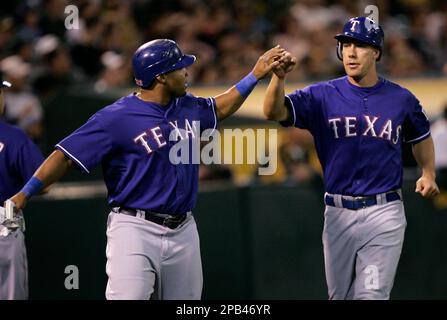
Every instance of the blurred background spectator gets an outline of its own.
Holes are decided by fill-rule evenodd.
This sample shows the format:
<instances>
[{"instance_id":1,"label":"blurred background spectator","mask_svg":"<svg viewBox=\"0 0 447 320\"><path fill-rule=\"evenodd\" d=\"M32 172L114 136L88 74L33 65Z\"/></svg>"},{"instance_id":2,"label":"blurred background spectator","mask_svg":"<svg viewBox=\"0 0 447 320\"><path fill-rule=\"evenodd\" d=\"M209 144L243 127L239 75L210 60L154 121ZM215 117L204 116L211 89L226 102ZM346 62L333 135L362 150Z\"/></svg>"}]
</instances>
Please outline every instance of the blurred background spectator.
<instances>
[{"instance_id":1,"label":"blurred background spectator","mask_svg":"<svg viewBox=\"0 0 447 320\"><path fill-rule=\"evenodd\" d=\"M38 64L34 70L35 75L34 76L33 86L35 91L41 99L45 100L55 94L68 88L72 85L82 81L83 77L76 66L73 66L72 59L65 45L61 43L59 39L54 35L49 34L42 37L36 42L35 49L36 61Z\"/></svg>"},{"instance_id":2,"label":"blurred background spectator","mask_svg":"<svg viewBox=\"0 0 447 320\"><path fill-rule=\"evenodd\" d=\"M43 110L38 98L32 93L28 87L26 82L31 71L31 66L22 60L19 56L15 55L3 59L0 66L6 80L10 82L12 86L5 94L5 111L4 118L7 122L15 124L23 130L36 142L42 137L43 131L42 121L43 119Z\"/></svg>"}]
</instances>

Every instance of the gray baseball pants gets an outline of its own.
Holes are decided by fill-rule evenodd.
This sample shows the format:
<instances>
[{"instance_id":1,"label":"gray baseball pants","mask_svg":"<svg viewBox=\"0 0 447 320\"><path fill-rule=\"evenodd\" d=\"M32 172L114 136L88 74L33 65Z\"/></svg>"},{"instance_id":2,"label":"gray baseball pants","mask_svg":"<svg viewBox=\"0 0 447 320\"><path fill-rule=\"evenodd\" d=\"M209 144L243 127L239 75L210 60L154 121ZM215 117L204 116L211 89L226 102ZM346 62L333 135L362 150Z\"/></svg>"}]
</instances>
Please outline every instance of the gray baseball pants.
<instances>
[{"instance_id":1,"label":"gray baseball pants","mask_svg":"<svg viewBox=\"0 0 447 320\"><path fill-rule=\"evenodd\" d=\"M23 231L17 230L10 233L6 236L0 236L0 300L23 300L28 299L28 272L26 250Z\"/></svg>"},{"instance_id":2,"label":"gray baseball pants","mask_svg":"<svg viewBox=\"0 0 447 320\"><path fill-rule=\"evenodd\" d=\"M406 225L403 201L394 201L388 203L376 205L357 210L326 206L323 236L323 241L326 277L328 289L329 299L366 299L370 300L389 299L401 253Z\"/></svg>"},{"instance_id":3,"label":"gray baseball pants","mask_svg":"<svg viewBox=\"0 0 447 320\"><path fill-rule=\"evenodd\" d=\"M106 250L107 262L106 270L108 277L106 296L107 300L197 300L201 298L203 281L199 237L194 217L190 215L177 229L170 229L139 217L135 217L113 212L109 213L107 228L107 246Z\"/></svg>"}]
</instances>

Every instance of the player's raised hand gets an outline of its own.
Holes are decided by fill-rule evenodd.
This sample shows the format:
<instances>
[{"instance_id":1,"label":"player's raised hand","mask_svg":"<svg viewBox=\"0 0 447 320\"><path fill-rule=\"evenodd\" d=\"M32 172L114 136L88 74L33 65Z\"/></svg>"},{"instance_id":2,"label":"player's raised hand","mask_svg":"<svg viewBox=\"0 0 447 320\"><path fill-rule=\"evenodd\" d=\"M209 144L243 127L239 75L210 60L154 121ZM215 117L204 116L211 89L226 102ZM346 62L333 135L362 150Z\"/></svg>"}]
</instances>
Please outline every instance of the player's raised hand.
<instances>
[{"instance_id":1,"label":"player's raised hand","mask_svg":"<svg viewBox=\"0 0 447 320\"><path fill-rule=\"evenodd\" d=\"M420 194L424 197L432 197L436 195L440 192L438 187L434 179L429 178L422 176L421 178L417 180L416 184L416 188L415 192Z\"/></svg>"},{"instance_id":2,"label":"player's raised hand","mask_svg":"<svg viewBox=\"0 0 447 320\"><path fill-rule=\"evenodd\" d=\"M259 80L263 78L271 71L276 67L278 67L283 60L286 54L286 50L278 45L273 48L267 51L261 56L259 58L257 62L252 71L253 75Z\"/></svg>"},{"instance_id":3,"label":"player's raised hand","mask_svg":"<svg viewBox=\"0 0 447 320\"><path fill-rule=\"evenodd\" d=\"M292 71L295 67L297 63L297 59L290 54L289 52L285 51L284 55L282 56L280 60L277 60L280 62L279 65L273 68L273 71L278 78L284 78L286 74Z\"/></svg>"}]
</instances>

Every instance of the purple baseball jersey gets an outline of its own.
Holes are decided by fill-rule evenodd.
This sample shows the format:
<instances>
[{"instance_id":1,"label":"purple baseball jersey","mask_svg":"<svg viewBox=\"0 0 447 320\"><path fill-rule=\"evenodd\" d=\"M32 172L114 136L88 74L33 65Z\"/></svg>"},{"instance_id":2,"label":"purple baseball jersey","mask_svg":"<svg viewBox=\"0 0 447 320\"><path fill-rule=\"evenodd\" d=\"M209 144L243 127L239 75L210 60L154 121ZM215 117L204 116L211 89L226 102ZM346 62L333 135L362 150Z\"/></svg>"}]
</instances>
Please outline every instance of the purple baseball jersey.
<instances>
[{"instance_id":1,"label":"purple baseball jersey","mask_svg":"<svg viewBox=\"0 0 447 320\"><path fill-rule=\"evenodd\" d=\"M199 138L204 129L216 129L217 123L214 98L199 98L189 94L174 99L166 106L141 100L134 94L130 94L97 112L82 126L55 146L71 159L76 165L87 173L101 163L105 183L108 190L108 201L110 205L138 209L152 210L160 213L171 214L183 214L194 208L198 187L198 164L172 164L169 157L171 147L181 140ZM171 132L174 139L170 139Z\"/></svg>"},{"instance_id":2,"label":"purple baseball jersey","mask_svg":"<svg viewBox=\"0 0 447 320\"><path fill-rule=\"evenodd\" d=\"M17 193L32 176L44 160L42 153L26 134L18 128L0 121L0 206L5 201Z\"/></svg>"},{"instance_id":3,"label":"purple baseball jersey","mask_svg":"<svg viewBox=\"0 0 447 320\"><path fill-rule=\"evenodd\" d=\"M291 116L281 124L285 126L294 126L309 130L314 138L317 153L323 169L326 191L330 193L357 196L366 196L390 191L401 187L403 174L401 142L416 143L430 137L430 124L419 102L411 92L388 80L381 78L374 87L363 88L351 84L346 76L334 80L315 84L286 95L285 102Z\"/></svg>"}]
</instances>

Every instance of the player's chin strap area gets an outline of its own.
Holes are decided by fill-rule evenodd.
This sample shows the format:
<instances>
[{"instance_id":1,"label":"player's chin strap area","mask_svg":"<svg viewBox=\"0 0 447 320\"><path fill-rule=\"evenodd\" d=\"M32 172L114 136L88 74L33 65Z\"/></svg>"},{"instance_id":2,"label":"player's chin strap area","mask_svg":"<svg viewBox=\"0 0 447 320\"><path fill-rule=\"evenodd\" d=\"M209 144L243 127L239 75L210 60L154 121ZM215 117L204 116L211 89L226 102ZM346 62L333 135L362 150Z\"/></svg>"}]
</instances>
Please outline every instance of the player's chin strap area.
<instances>
[{"instance_id":1,"label":"player's chin strap area","mask_svg":"<svg viewBox=\"0 0 447 320\"><path fill-rule=\"evenodd\" d=\"M325 193L324 200L326 205L339 208L344 208L352 210L356 210L361 209L375 205L380 205L399 200L402 200L402 193L400 189L387 192L369 196L362 196L356 197Z\"/></svg>"},{"instance_id":2,"label":"player's chin strap area","mask_svg":"<svg viewBox=\"0 0 447 320\"><path fill-rule=\"evenodd\" d=\"M193 213L190 211L186 213L182 214L177 214L173 215L158 213L153 211L147 210L135 209L123 207L116 207L112 208L112 212L128 215L139 218L147 220L162 226L167 227L171 229L176 229L182 225Z\"/></svg>"}]
</instances>

